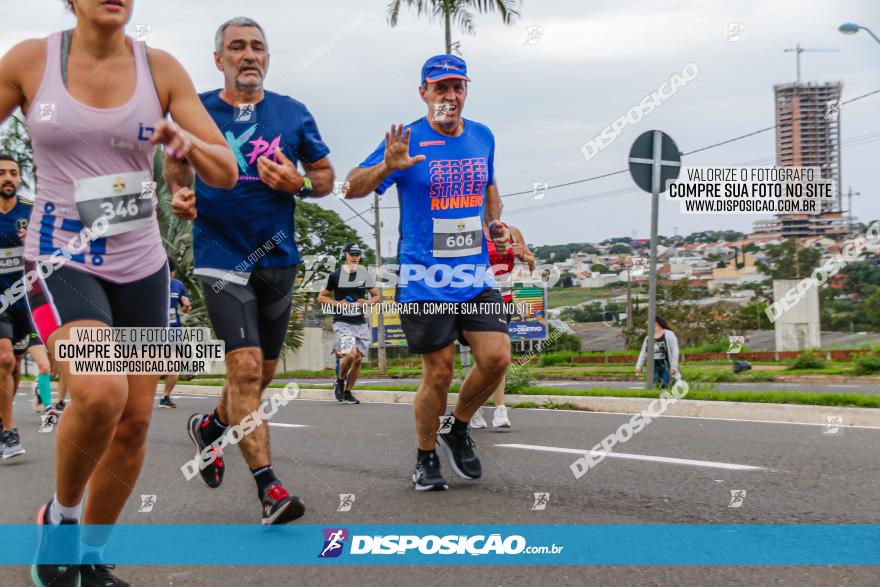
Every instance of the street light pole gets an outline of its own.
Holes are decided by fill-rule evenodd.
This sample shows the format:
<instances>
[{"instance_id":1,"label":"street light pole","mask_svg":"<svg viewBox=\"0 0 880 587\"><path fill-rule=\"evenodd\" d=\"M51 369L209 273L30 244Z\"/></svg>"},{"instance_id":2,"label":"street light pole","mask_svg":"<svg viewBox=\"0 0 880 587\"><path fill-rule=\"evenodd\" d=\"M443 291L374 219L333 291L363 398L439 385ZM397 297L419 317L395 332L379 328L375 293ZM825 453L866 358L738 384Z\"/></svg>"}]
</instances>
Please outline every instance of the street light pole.
<instances>
[{"instance_id":1,"label":"street light pole","mask_svg":"<svg viewBox=\"0 0 880 587\"><path fill-rule=\"evenodd\" d=\"M379 289L380 297L380 303L377 313L377 321L378 331L377 335L378 353L378 366L380 374L386 374L386 353L385 342L384 319L383 309L384 305L384 290L380 285ZM379 275L382 263L381 248L381 227L379 203L379 196L378 192L374 192L374 226L376 257L376 274Z\"/></svg>"},{"instance_id":2,"label":"street light pole","mask_svg":"<svg viewBox=\"0 0 880 587\"><path fill-rule=\"evenodd\" d=\"M839 32L843 34L850 35L856 34L859 30L863 30L873 37L876 42L880 45L880 39L871 30L866 27L858 25L854 23L844 23L838 27Z\"/></svg>"}]
</instances>

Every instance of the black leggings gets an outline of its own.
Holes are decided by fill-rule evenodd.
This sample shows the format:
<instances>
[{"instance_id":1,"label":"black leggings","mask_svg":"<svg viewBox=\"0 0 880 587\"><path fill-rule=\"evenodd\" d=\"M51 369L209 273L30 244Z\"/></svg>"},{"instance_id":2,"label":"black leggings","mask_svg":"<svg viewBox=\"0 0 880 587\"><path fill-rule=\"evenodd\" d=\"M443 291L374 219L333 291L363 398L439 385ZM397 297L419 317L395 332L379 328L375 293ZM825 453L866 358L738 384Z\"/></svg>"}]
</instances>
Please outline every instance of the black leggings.
<instances>
[{"instance_id":1,"label":"black leggings","mask_svg":"<svg viewBox=\"0 0 880 587\"><path fill-rule=\"evenodd\" d=\"M34 322L41 339L45 342L53 331L62 325L79 320L95 320L113 327L166 327L168 323L169 285L170 278L167 263L153 274L139 280L128 283L114 283L82 271L65 266L54 270L48 277L37 279L28 294L28 302Z\"/></svg>"}]
</instances>

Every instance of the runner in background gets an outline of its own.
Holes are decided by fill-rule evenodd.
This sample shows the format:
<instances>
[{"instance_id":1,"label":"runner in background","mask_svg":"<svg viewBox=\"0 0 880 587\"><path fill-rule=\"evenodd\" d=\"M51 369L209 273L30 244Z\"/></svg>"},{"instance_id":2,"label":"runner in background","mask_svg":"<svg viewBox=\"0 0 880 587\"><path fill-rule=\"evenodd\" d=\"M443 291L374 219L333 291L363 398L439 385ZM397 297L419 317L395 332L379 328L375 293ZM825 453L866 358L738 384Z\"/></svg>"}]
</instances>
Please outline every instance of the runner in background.
<instances>
[{"instance_id":1,"label":"runner in background","mask_svg":"<svg viewBox=\"0 0 880 587\"><path fill-rule=\"evenodd\" d=\"M536 268L536 258L529 248L520 229L511 225L506 225L510 232L510 239L506 245L497 245L489 236L488 226L484 223L483 229L488 249L489 259L505 304L513 304L513 268L517 260L524 262L528 265L530 274ZM492 425L496 428L507 428L511 426L507 408L504 404L505 376L502 376L495 389L494 395L495 405ZM487 428L487 423L480 407L470 421L471 428ZM509 325L512 315L508 309L507 320Z\"/></svg>"},{"instance_id":2,"label":"runner in background","mask_svg":"<svg viewBox=\"0 0 880 587\"><path fill-rule=\"evenodd\" d=\"M51 351L58 340L69 340L72 327L166 327L167 320L168 267L156 216L156 196L143 198L144 185L153 182L153 146L163 144L167 154L186 159L204 180L219 187L232 187L235 181L235 159L222 135L203 108L186 71L172 56L124 34L133 12L133 1L65 0L77 23L73 29L19 42L0 59L0 124L21 107L32 142L37 189L32 220L25 242L26 269L39 275L27 295L38 333ZM79 546L82 557L34 564L30 577L37 587L112 586L125 587L129 584L113 575L102 554L110 530L125 506L140 474L159 375L71 374L71 363L60 362L60 369L68 374L73 401L60 420L55 439L55 482L34 481L34 491L54 492L37 512L37 526L86 523L88 530ZM52 553L57 533L41 531L39 552ZM87 239L85 229L108 227L103 236ZM58 251L66 251L64 266L57 267Z\"/></svg>"},{"instance_id":3,"label":"runner in background","mask_svg":"<svg viewBox=\"0 0 880 587\"><path fill-rule=\"evenodd\" d=\"M175 277L176 268L172 259L168 259L171 281L170 282L169 309L168 320L170 328L182 328L183 324L181 312L185 314L189 313L191 306L188 293L183 283ZM176 404L171 399L171 394L179 378L178 373L164 375L164 383L163 396L159 402L159 408L177 408Z\"/></svg>"},{"instance_id":4,"label":"runner in background","mask_svg":"<svg viewBox=\"0 0 880 587\"><path fill-rule=\"evenodd\" d=\"M193 220L194 273L202 283L208 315L216 336L225 342L226 377L220 399L213 413L191 415L186 430L198 454L261 405L261 393L272 381L288 329L296 270L301 261L293 227L296 197L324 196L333 190L334 173L314 117L300 101L264 89L264 80L271 60L264 29L252 19L241 17L224 22L215 33L214 63L224 76L224 87L199 95L210 115L223 132L238 160L238 181L231 189L217 189L197 180L194 192L189 167L166 158L165 177L174 194L172 209L181 219ZM306 507L296 495L290 495L273 471L268 425L259 425L238 443L255 483L262 510L262 524L285 524L303 515ZM221 486L225 469L221 451L213 462L200 470L203 481L212 489Z\"/></svg>"},{"instance_id":5,"label":"runner in background","mask_svg":"<svg viewBox=\"0 0 880 587\"><path fill-rule=\"evenodd\" d=\"M367 281L368 274L363 268L359 271L362 250L357 243L348 243L343 250L343 265L328 276L326 285L319 294L318 300L323 310L331 312L333 317L333 330L338 342L334 347L338 361L337 370L337 377L334 387L334 397L339 403L360 404L351 392L360 373L362 360L367 359L371 340L371 329L364 316L366 307L373 306L379 302L379 292Z\"/></svg>"},{"instance_id":6,"label":"runner in background","mask_svg":"<svg viewBox=\"0 0 880 587\"><path fill-rule=\"evenodd\" d=\"M4 296L2 309L0 309L0 423L0 448L3 460L24 454L25 450L21 444L18 429L14 426L13 399L18 387L20 376L20 361L30 342L33 327L26 302L22 298L10 305ZM24 277L23 242L33 205L20 199L17 194L21 182L20 169L16 160L8 154L0 154L0 293L11 290Z\"/></svg>"},{"instance_id":7,"label":"runner in background","mask_svg":"<svg viewBox=\"0 0 880 587\"><path fill-rule=\"evenodd\" d=\"M27 351L31 356L36 366L37 370L36 378L33 385L33 390L35 395L34 404L36 413L45 413L51 408L53 412L56 411L51 402L51 383L52 367L46 347L44 346L36 333L32 332L30 336L29 346Z\"/></svg>"}]
</instances>

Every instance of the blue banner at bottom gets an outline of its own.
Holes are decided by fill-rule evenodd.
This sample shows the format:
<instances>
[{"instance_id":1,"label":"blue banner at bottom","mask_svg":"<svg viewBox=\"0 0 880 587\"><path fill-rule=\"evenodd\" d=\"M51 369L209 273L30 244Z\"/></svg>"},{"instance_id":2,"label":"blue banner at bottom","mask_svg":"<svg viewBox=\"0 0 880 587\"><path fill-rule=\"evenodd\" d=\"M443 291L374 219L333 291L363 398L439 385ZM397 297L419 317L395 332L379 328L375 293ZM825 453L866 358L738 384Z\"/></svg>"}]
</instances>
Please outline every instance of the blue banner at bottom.
<instances>
[{"instance_id":1,"label":"blue banner at bottom","mask_svg":"<svg viewBox=\"0 0 880 587\"><path fill-rule=\"evenodd\" d=\"M105 544L103 562L120 564L231 565L395 564L592 565L880 565L880 525L842 524L734 525L370 525L291 525L265 528L251 525L163 525L69 526L0 525L0 564L79 563L82 543Z\"/></svg>"}]
</instances>

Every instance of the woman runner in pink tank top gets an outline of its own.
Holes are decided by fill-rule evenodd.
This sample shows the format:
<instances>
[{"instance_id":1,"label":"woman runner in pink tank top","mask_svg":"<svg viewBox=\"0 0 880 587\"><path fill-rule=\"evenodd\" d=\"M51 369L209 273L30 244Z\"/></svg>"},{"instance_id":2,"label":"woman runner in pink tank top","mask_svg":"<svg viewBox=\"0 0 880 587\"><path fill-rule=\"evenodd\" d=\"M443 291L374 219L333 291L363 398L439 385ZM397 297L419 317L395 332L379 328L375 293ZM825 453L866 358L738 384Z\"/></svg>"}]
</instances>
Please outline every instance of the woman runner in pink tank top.
<instances>
[{"instance_id":1,"label":"woman runner in pink tank top","mask_svg":"<svg viewBox=\"0 0 880 587\"><path fill-rule=\"evenodd\" d=\"M529 248L520 229L514 226L505 224L510 232L510 242L505 249L497 245L489 236L488 227L484 224L483 228L489 254L489 260L504 300L506 304L513 303L513 270L517 261L525 262L528 266L531 273L535 267L535 257ZM494 392L495 406L493 417L493 428L509 428L510 424L507 409L504 403L505 378L503 376L497 384ZM480 407L470 421L470 427L475 428L487 428L488 425ZM508 312L508 324L513 316Z\"/></svg>"},{"instance_id":2,"label":"woman runner in pink tank top","mask_svg":"<svg viewBox=\"0 0 880 587\"><path fill-rule=\"evenodd\" d=\"M65 0L77 20L74 30L19 42L0 61L0 123L21 107L31 135L37 174L35 206L25 241L26 268L33 270L24 281L38 333L52 351L56 341L68 339L71 327L163 327L167 325L168 271L155 211L157 200L151 185L153 145L165 145L167 154L187 159L205 182L219 188L232 188L237 178L236 163L227 143L201 104L187 73L172 56L125 35L124 28L131 16L134 0ZM38 510L37 524L83 523L114 524L137 481L159 375L102 375L70 374L70 363L58 362L68 379L72 399L56 432L56 494ZM35 584L62 587L82 584L129 585L112 576L100 557L100 540L93 536L82 560L72 554L61 564L35 564L30 575ZM44 533L40 552L50 550L49 533ZM90 492L83 512L82 501L87 484Z\"/></svg>"}]
</instances>

